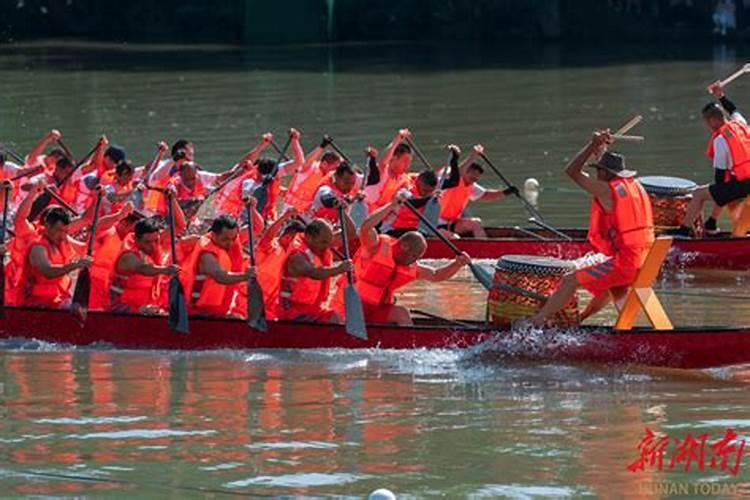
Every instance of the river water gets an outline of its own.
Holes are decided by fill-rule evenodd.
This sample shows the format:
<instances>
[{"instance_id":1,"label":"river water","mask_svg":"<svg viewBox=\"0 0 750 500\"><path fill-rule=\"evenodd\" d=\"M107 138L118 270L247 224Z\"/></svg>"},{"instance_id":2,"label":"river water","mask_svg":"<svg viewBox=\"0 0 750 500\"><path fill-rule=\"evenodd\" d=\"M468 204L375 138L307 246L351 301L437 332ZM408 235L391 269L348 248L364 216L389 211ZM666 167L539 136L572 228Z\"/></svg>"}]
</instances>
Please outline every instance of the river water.
<instances>
[{"instance_id":1,"label":"river water","mask_svg":"<svg viewBox=\"0 0 750 500\"><path fill-rule=\"evenodd\" d=\"M0 495L189 497L211 495L336 495L360 497L381 486L405 496L540 498L577 497L660 498L687 490L690 497L741 497L750 495L750 465L741 463L736 475L709 465L667 471L674 447L671 443L661 471L629 472L647 427L676 439L707 434L707 448L732 427L744 438L750 429L747 367L687 373L663 370L496 362L476 352L290 351L181 353L120 351L109 348L78 349L35 342L6 342L0 346ZM241 50L217 47L114 47L65 45L1 47L0 140L26 152L49 128L60 128L73 151L81 155L103 131L138 161L147 161L156 141L187 137L196 142L198 162L211 169L228 168L268 129L280 134L291 125L299 128L309 149L327 132L356 159L368 143L382 149L399 127L409 127L426 155L436 164L446 160L444 145L483 143L489 156L517 183L534 176L543 186L539 208L555 226L585 225L588 203L560 172L594 127L616 127L638 112L646 119L636 130L647 142L620 148L640 173L681 176L705 183L712 175L703 153L708 136L699 119L706 83L742 65L749 55L730 48L622 47L608 51L578 48L516 46L487 49L390 45ZM659 282L665 304L678 324L748 324L747 273L680 271ZM414 285L402 294L402 303L446 316L478 319L484 312L485 293L463 272L445 286ZM522 224L525 213L510 201L471 208L494 224ZM739 79L729 90L741 110L750 97L750 83ZM613 311L604 311L594 321L613 321ZM489 174L484 184L498 185Z\"/></svg>"}]
</instances>

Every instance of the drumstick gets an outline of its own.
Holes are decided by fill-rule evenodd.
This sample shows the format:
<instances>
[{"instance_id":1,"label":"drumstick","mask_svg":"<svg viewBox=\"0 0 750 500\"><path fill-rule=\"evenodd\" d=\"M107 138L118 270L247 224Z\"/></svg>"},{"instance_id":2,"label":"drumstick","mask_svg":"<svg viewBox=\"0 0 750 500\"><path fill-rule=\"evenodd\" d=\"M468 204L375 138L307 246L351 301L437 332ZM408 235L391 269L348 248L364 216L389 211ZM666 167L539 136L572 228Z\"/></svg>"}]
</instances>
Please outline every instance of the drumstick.
<instances>
[{"instance_id":1,"label":"drumstick","mask_svg":"<svg viewBox=\"0 0 750 500\"><path fill-rule=\"evenodd\" d=\"M727 85L744 74L750 71L750 64L746 64L743 66L734 73L729 76L723 80L719 82L720 86L723 87Z\"/></svg>"},{"instance_id":2,"label":"drumstick","mask_svg":"<svg viewBox=\"0 0 750 500\"><path fill-rule=\"evenodd\" d=\"M643 118L642 115L636 115L613 134L615 135L623 135L625 134L641 122Z\"/></svg>"},{"instance_id":3,"label":"drumstick","mask_svg":"<svg viewBox=\"0 0 750 500\"><path fill-rule=\"evenodd\" d=\"M642 136L626 135L619 134L615 134L611 137L616 140L630 142L643 142L646 138Z\"/></svg>"}]
</instances>

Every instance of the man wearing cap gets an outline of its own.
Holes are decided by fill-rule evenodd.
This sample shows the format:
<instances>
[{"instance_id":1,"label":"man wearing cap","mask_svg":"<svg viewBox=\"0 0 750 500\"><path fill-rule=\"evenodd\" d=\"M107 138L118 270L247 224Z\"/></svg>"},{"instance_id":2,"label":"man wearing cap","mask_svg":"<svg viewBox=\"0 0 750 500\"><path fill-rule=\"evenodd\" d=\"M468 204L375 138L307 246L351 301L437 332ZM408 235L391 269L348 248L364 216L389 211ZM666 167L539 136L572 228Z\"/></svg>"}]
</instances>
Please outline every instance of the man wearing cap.
<instances>
[{"instance_id":1,"label":"man wearing cap","mask_svg":"<svg viewBox=\"0 0 750 500\"><path fill-rule=\"evenodd\" d=\"M540 310L530 321L534 326L541 326L568 303L579 287L583 287L594 296L581 316L583 320L608 304L611 289L631 285L636 278L655 239L651 203L646 192L635 179L636 172L626 168L624 157L620 154L607 152L605 147L613 141L610 130L598 130L593 133L592 139L576 156L566 168L566 172L576 184L593 197L588 238L594 249L609 257L604 262L578 270L565 276L559 289L551 296ZM599 156L594 166L597 170L596 177L592 178L582 169L591 156Z\"/></svg>"}]
</instances>

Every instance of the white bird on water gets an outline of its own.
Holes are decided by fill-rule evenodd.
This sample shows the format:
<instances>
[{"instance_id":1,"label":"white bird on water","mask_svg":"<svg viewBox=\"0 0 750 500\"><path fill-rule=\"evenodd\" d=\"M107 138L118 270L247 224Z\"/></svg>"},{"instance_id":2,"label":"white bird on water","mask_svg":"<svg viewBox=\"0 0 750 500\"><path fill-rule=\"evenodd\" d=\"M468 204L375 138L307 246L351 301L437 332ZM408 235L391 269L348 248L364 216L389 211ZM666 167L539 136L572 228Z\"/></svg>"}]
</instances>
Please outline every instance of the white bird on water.
<instances>
[{"instance_id":1,"label":"white bird on water","mask_svg":"<svg viewBox=\"0 0 750 500\"><path fill-rule=\"evenodd\" d=\"M534 178L527 178L524 183L523 196L532 206L537 207L538 203L540 184L538 180Z\"/></svg>"},{"instance_id":2,"label":"white bird on water","mask_svg":"<svg viewBox=\"0 0 750 500\"><path fill-rule=\"evenodd\" d=\"M374 491L369 495L368 500L396 500L395 494L387 489L383 488Z\"/></svg>"}]
</instances>

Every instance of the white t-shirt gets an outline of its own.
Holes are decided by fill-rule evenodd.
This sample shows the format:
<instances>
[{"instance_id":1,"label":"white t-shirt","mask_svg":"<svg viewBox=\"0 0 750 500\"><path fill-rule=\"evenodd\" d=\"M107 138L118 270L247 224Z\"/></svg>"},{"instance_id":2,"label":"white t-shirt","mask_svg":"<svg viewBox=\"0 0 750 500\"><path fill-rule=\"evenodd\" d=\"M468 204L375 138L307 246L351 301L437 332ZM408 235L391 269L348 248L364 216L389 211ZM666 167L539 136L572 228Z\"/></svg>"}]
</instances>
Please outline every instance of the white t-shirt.
<instances>
[{"instance_id":1,"label":"white t-shirt","mask_svg":"<svg viewBox=\"0 0 750 500\"><path fill-rule=\"evenodd\" d=\"M324 185L319 188L316 192L311 206L309 212L314 213L323 207L322 198L333 195L336 196L333 190L329 185ZM356 174L356 185L361 185L364 177L363 174ZM365 199L367 199L367 193L364 191Z\"/></svg>"},{"instance_id":2,"label":"white t-shirt","mask_svg":"<svg viewBox=\"0 0 750 500\"><path fill-rule=\"evenodd\" d=\"M733 165L728 145L725 139L721 134L714 139L713 144L714 151L713 166L714 169L723 170L731 169ZM745 119L739 112L733 112L730 119L738 121L744 124L748 124Z\"/></svg>"},{"instance_id":3,"label":"white t-shirt","mask_svg":"<svg viewBox=\"0 0 750 500\"><path fill-rule=\"evenodd\" d=\"M11 161L6 160L2 167L3 172L6 178L14 176L20 171L22 167Z\"/></svg>"}]
</instances>

